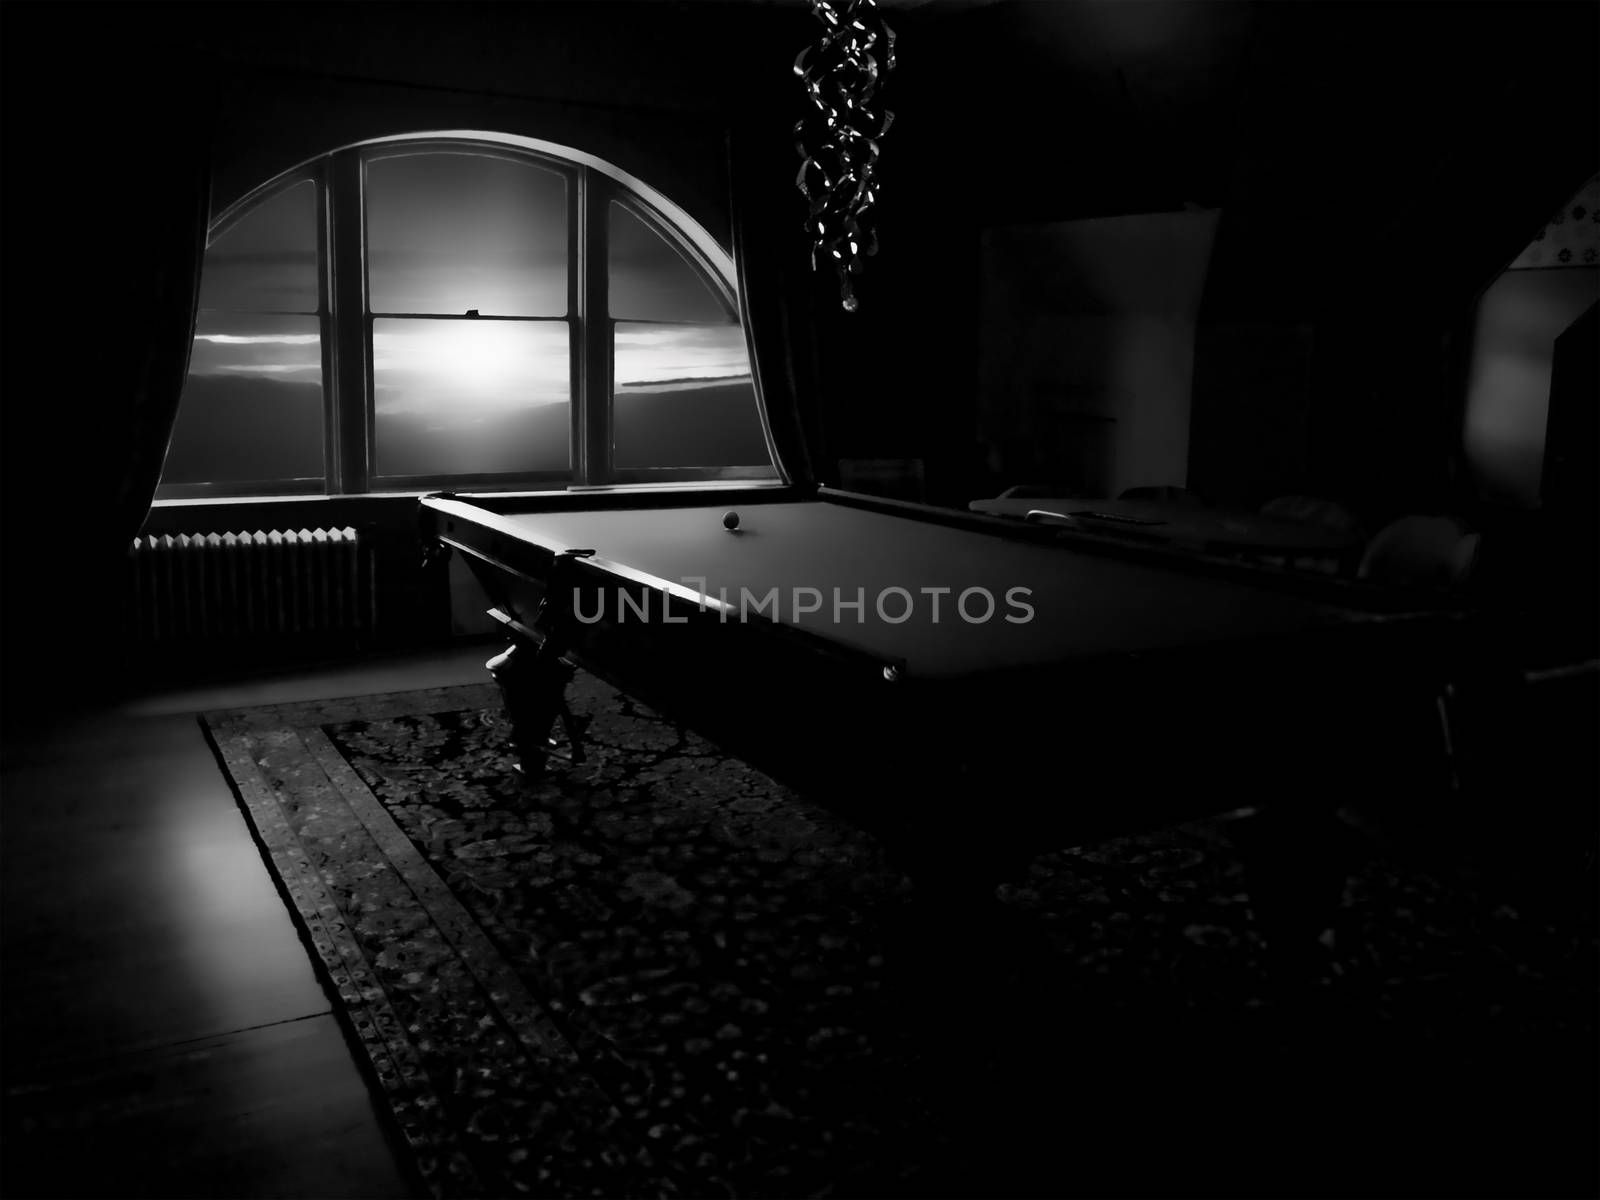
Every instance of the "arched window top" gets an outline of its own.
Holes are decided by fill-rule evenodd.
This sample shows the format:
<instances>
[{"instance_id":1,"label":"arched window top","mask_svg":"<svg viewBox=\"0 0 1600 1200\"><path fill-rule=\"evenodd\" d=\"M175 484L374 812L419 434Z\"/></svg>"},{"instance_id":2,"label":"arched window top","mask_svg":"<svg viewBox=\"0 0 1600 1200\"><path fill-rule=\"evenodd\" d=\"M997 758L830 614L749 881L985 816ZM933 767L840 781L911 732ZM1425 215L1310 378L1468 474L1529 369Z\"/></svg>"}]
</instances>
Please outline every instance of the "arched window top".
<instances>
[{"instance_id":1,"label":"arched window top","mask_svg":"<svg viewBox=\"0 0 1600 1200\"><path fill-rule=\"evenodd\" d=\"M212 239L267 194L302 181L322 162L346 151L377 151L383 148L419 152L456 145L466 151L487 152L500 148L550 160L555 165L586 168L602 175L658 213L668 227L683 238L702 261L730 291L736 290L736 273L732 256L709 232L684 209L651 185L605 160L580 149L523 135L472 129L445 129L389 135L339 146L296 164L248 193L219 214L212 223Z\"/></svg>"},{"instance_id":2,"label":"arched window top","mask_svg":"<svg viewBox=\"0 0 1600 1200\"><path fill-rule=\"evenodd\" d=\"M684 236L731 290L736 286L733 258L695 219L669 198L640 179L604 160L580 150L527 136L472 130L450 130L389 136L356 144L360 146L404 146L409 143L436 141L455 141L481 147L502 146L589 168L609 178L622 189L638 197L658 213L676 231Z\"/></svg>"},{"instance_id":3,"label":"arched window top","mask_svg":"<svg viewBox=\"0 0 1600 1200\"><path fill-rule=\"evenodd\" d=\"M436 129L370 139L331 149L271 178L219 213L210 226L192 365L158 498L360 492L450 488L471 490L782 479L742 326L733 257L685 210L647 183L590 153L532 137L469 129Z\"/></svg>"}]
</instances>

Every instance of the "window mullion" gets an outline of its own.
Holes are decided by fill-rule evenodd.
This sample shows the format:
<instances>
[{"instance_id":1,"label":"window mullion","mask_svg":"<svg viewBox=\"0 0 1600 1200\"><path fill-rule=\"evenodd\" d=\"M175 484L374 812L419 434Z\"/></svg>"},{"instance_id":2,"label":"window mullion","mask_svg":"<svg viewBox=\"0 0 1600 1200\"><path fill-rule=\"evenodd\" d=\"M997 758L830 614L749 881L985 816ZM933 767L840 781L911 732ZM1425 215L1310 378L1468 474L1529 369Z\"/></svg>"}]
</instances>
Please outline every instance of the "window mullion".
<instances>
[{"instance_id":1,"label":"window mullion","mask_svg":"<svg viewBox=\"0 0 1600 1200\"><path fill-rule=\"evenodd\" d=\"M370 318L366 308L362 192L363 163L358 153L335 154L330 169L330 285L334 364L332 376L334 454L332 464L334 491L347 494L369 491L370 369Z\"/></svg>"},{"instance_id":2,"label":"window mullion","mask_svg":"<svg viewBox=\"0 0 1600 1200\"><path fill-rule=\"evenodd\" d=\"M581 252L586 222L585 206L589 172L581 168L568 176L567 245L567 263L568 302L566 318L568 331L570 385L571 389L569 458L572 484L583 485L590 482L585 431L587 427L586 411L584 331L586 327L584 307L585 290L583 273L585 258Z\"/></svg>"},{"instance_id":3,"label":"window mullion","mask_svg":"<svg viewBox=\"0 0 1600 1200\"><path fill-rule=\"evenodd\" d=\"M608 216L611 193L609 182L595 172L584 170L580 187L582 212L576 249L580 291L579 316L576 339L581 348L581 365L578 383L580 418L579 433L583 451L577 482L588 484L604 484L612 481L612 323L609 316L608 285Z\"/></svg>"},{"instance_id":4,"label":"window mullion","mask_svg":"<svg viewBox=\"0 0 1600 1200\"><path fill-rule=\"evenodd\" d=\"M318 296L317 313L323 399L323 469L325 494L337 494L341 489L342 483L338 457L340 442L337 414L337 373L338 355L336 347L331 259L333 241L332 182L328 163L322 163L314 176L317 201L317 260Z\"/></svg>"}]
</instances>

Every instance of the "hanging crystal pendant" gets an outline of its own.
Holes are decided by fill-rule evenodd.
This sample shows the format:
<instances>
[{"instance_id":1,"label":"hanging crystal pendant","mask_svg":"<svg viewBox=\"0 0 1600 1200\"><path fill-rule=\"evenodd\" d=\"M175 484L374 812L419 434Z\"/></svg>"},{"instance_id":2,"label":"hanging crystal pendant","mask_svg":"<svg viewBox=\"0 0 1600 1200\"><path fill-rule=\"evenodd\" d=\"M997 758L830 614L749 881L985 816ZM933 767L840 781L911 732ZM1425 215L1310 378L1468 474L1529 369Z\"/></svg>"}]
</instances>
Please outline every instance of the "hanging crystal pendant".
<instances>
[{"instance_id":1,"label":"hanging crystal pendant","mask_svg":"<svg viewBox=\"0 0 1600 1200\"><path fill-rule=\"evenodd\" d=\"M851 277L862 273L865 257L875 254L879 244L870 223L879 192L874 176L879 155L878 140L889 130L894 114L875 105L880 88L895 64L893 33L883 21L874 0L811 0L812 13L827 27L820 42L801 51L794 62L794 73L803 82L808 111L795 125L796 147L802 162L795 182L810 204L805 225L812 244L812 267L824 256L831 261L840 281L842 307L849 313L859 309Z\"/></svg>"}]
</instances>

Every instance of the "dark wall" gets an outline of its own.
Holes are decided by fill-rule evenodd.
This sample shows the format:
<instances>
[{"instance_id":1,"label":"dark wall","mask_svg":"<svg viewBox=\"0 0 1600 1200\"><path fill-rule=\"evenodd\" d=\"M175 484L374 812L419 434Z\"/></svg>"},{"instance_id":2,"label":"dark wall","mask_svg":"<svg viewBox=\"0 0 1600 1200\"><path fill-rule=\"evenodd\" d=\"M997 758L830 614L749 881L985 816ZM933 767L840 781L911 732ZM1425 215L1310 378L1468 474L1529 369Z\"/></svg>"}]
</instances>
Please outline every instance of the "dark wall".
<instances>
[{"instance_id":1,"label":"dark wall","mask_svg":"<svg viewBox=\"0 0 1600 1200\"><path fill-rule=\"evenodd\" d=\"M333 148L388 134L434 129L466 128L525 134L597 154L673 197L725 244L729 241L725 132L734 99L750 92L745 76L760 80L758 48L771 39L755 8L711 5L592 4L319 5L302 20L276 21L263 30L201 28L189 32L197 57L218 69L214 119L216 201L219 209L281 170ZM770 60L782 66L782 49Z\"/></svg>"},{"instance_id":2,"label":"dark wall","mask_svg":"<svg viewBox=\"0 0 1600 1200\"><path fill-rule=\"evenodd\" d=\"M1305 489L1336 492L1378 520L1396 512L1466 503L1455 481L1464 364L1475 297L1598 164L1597 30L1593 5L1455 5L1265 9L1257 57L1263 65L1243 114L1234 201L1226 206L1203 327L1224 335L1238 324L1303 325L1309 332ZM1249 433L1255 412L1295 395L1281 376L1253 389L1234 388L1236 362L1214 352L1196 365L1196 420L1210 438L1198 474L1249 499L1293 481L1258 477L1250 471Z\"/></svg>"},{"instance_id":3,"label":"dark wall","mask_svg":"<svg viewBox=\"0 0 1600 1200\"><path fill-rule=\"evenodd\" d=\"M851 451L929 453L931 483L955 502L1015 480L987 479L971 445L978 231L987 226L1215 206L1223 211L1197 336L1190 482L1217 501L1251 503L1301 489L1341 497L1378 521L1397 511L1455 503L1453 466L1468 326L1475 296L1600 162L1597 6L1560 3L1158 3L998 4L921 23L905 20L891 104L900 118L884 143L883 253L867 268L864 320L831 346L839 363L830 426Z\"/></svg>"}]
</instances>

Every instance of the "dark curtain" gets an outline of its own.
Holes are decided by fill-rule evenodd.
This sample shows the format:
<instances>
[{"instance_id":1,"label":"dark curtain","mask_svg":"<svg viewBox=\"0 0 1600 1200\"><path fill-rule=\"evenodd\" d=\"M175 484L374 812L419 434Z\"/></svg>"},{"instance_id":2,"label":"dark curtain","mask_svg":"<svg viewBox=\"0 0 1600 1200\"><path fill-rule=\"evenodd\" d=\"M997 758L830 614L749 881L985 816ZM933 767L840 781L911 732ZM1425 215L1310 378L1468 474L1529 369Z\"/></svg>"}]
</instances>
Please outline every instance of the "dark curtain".
<instances>
[{"instance_id":1,"label":"dark curtain","mask_svg":"<svg viewBox=\"0 0 1600 1200\"><path fill-rule=\"evenodd\" d=\"M188 364L209 205L209 126L214 90L201 70L141 25L143 6L94 10L93 20L74 20L75 6L16 6L6 15L4 108L6 154L4 204L6 342L3 415L5 576L0 621L5 640L0 665L9 717L48 714L66 700L95 700L120 683L128 545L145 518L161 468Z\"/></svg>"},{"instance_id":2,"label":"dark curtain","mask_svg":"<svg viewBox=\"0 0 1600 1200\"><path fill-rule=\"evenodd\" d=\"M805 200L794 183L799 164L787 126L776 119L767 124L743 126L730 133L729 146L733 243L746 324L776 450L793 483L806 487L818 481L818 464L828 462L817 403L821 385L817 335L816 286L804 230Z\"/></svg>"},{"instance_id":3,"label":"dark curtain","mask_svg":"<svg viewBox=\"0 0 1600 1200\"><path fill-rule=\"evenodd\" d=\"M107 382L128 401L114 410L114 417L125 429L126 461L107 480L121 476L112 505L114 520L108 527L109 551L124 552L144 522L161 475L187 373L195 328L200 276L210 211L210 154L205 141L178 146L169 164L170 175L152 197L148 240L127 274L130 308L141 316L127 331L129 354L126 370Z\"/></svg>"}]
</instances>

